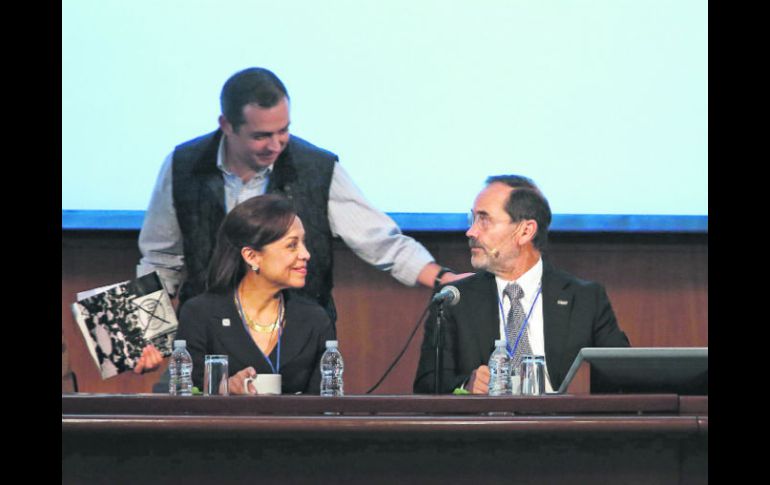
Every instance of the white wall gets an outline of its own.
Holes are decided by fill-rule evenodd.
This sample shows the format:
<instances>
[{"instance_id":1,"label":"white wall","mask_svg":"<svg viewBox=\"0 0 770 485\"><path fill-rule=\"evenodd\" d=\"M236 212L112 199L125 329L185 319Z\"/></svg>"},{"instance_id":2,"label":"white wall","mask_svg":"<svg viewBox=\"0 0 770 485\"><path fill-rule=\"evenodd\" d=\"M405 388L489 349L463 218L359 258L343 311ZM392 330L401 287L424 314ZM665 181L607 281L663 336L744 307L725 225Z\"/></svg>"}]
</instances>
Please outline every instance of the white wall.
<instances>
[{"instance_id":1,"label":"white wall","mask_svg":"<svg viewBox=\"0 0 770 485\"><path fill-rule=\"evenodd\" d=\"M62 210L145 210L161 162L176 144L216 128L220 87L232 73L249 66L269 67L285 82L292 99L292 132L336 153L372 203L389 212L466 212L488 174L519 173L532 177L547 194L555 214L638 214L707 215L708 144L707 2L692 0L475 1L401 0L276 1L240 0L67 0L62 3Z\"/></svg>"}]
</instances>

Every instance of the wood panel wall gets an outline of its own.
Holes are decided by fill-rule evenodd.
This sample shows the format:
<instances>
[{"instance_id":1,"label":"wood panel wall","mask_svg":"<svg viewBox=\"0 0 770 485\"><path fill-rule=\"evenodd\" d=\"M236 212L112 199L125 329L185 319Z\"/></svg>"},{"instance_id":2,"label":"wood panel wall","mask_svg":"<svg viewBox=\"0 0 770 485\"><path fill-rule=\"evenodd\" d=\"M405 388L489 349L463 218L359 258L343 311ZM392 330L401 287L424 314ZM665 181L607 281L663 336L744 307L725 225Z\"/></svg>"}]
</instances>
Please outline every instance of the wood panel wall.
<instances>
[{"instance_id":1,"label":"wood panel wall","mask_svg":"<svg viewBox=\"0 0 770 485\"><path fill-rule=\"evenodd\" d=\"M619 321L634 347L708 346L708 235L673 234L587 234L553 233L548 253L553 264L582 278L602 282L605 286ZM423 311L431 294L427 288L408 288L360 260L340 241L334 246L334 296L339 316L337 324L338 336L346 365L345 378L346 394L363 394L376 383L403 348ZM138 231L69 231L62 234L62 331L70 368L75 377L78 391L121 393L149 392L159 373L151 373L139 376L128 373L102 381L72 317L70 306L77 292L133 278L139 255L136 243ZM467 241L463 233L413 233L431 252L439 263L464 271L471 271ZM410 394L422 337L421 324L404 357L374 394ZM63 355L63 392L66 361Z\"/></svg>"}]
</instances>

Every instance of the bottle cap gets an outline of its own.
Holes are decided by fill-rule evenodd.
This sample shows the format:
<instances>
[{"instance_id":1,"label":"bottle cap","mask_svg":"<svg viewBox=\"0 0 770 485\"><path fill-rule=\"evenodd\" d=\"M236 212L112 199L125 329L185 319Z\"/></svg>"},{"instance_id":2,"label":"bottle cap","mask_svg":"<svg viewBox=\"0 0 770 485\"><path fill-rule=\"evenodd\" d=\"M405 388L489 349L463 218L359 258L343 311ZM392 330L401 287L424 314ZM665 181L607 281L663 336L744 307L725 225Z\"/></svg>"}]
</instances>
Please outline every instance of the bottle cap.
<instances>
[{"instance_id":1,"label":"bottle cap","mask_svg":"<svg viewBox=\"0 0 770 485\"><path fill-rule=\"evenodd\" d=\"M337 348L338 346L338 341L336 340L327 340L325 344L326 348Z\"/></svg>"},{"instance_id":2,"label":"bottle cap","mask_svg":"<svg viewBox=\"0 0 770 485\"><path fill-rule=\"evenodd\" d=\"M496 339L495 342L495 347L504 347L505 345L505 340L500 339Z\"/></svg>"},{"instance_id":3,"label":"bottle cap","mask_svg":"<svg viewBox=\"0 0 770 485\"><path fill-rule=\"evenodd\" d=\"M186 340L175 340L173 345L174 349L176 349L182 347L186 348Z\"/></svg>"}]
</instances>

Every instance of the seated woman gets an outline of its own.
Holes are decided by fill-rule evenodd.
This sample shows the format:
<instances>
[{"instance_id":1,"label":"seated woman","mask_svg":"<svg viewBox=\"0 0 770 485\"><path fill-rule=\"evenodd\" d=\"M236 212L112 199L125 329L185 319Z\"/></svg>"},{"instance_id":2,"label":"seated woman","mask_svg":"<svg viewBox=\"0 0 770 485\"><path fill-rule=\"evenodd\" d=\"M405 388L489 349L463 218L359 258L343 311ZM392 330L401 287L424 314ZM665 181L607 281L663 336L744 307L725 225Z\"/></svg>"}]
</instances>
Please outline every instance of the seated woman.
<instances>
[{"instance_id":1,"label":"seated woman","mask_svg":"<svg viewBox=\"0 0 770 485\"><path fill-rule=\"evenodd\" d=\"M280 195L262 195L242 202L227 215L219 229L216 246L209 267L206 292L186 302L181 308L177 338L185 340L193 361L193 384L203 389L204 355L209 354L227 354L229 359L229 390L231 394L255 393L253 387L243 388L243 380L258 373L278 373L282 375L282 393L320 393L320 358L325 349L325 340L336 340L335 330L327 314L319 304L289 290L304 287L310 255L304 244L304 228L291 203Z\"/></svg>"}]
</instances>

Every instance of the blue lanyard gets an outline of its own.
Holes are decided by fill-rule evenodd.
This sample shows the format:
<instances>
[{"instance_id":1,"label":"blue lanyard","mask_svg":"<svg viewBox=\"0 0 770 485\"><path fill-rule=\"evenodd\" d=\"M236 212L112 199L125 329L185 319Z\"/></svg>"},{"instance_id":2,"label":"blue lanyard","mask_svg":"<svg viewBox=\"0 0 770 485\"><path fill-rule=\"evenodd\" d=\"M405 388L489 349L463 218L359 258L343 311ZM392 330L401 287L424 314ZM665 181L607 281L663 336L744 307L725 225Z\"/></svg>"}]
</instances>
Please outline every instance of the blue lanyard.
<instances>
[{"instance_id":1,"label":"blue lanyard","mask_svg":"<svg viewBox=\"0 0 770 485\"><path fill-rule=\"evenodd\" d=\"M276 367L269 358L269 356L265 355L261 348L257 344L257 347L260 353L267 362L274 374L280 374L280 361L281 349L282 329L283 331L282 321L284 317L282 309L279 312L279 317L278 330L277 353ZM243 325L246 326L246 319L238 294L237 289L235 292L235 297L239 314L242 320Z\"/></svg>"},{"instance_id":2,"label":"blue lanyard","mask_svg":"<svg viewBox=\"0 0 770 485\"><path fill-rule=\"evenodd\" d=\"M510 342L506 341L506 349L510 357L512 358L519 344L519 342L527 326L532 312L540 294L542 289L542 284L540 283L534 300L527 314L519 332L512 350L510 346ZM498 296L498 301L501 315L505 327L506 319L503 309L503 305L499 295ZM513 304L512 300L510 304Z\"/></svg>"}]
</instances>

